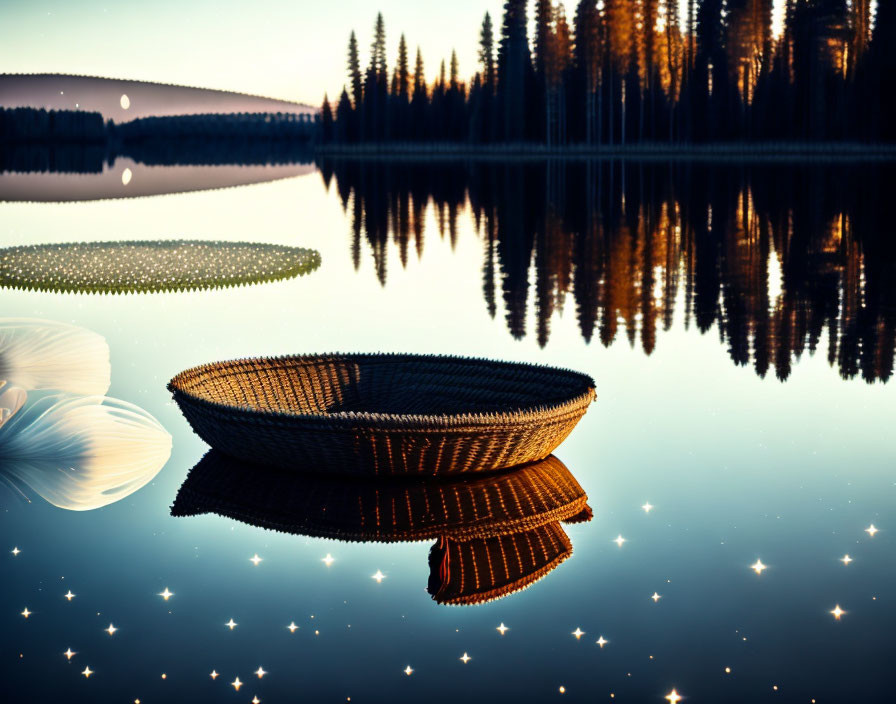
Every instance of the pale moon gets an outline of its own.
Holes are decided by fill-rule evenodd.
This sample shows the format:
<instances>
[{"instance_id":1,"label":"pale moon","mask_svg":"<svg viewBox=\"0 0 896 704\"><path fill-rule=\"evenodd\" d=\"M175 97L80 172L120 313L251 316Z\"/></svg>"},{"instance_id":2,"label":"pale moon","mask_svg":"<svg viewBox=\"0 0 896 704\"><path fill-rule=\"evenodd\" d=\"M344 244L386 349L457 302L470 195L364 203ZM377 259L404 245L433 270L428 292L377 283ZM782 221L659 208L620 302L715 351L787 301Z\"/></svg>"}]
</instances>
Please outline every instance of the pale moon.
<instances>
[{"instance_id":1,"label":"pale moon","mask_svg":"<svg viewBox=\"0 0 896 704\"><path fill-rule=\"evenodd\" d=\"M129 109L130 105L130 99L126 94L122 94L120 101L121 107L125 110Z\"/></svg>"},{"instance_id":2,"label":"pale moon","mask_svg":"<svg viewBox=\"0 0 896 704\"><path fill-rule=\"evenodd\" d=\"M126 186L129 184L132 178L132 172L130 168L124 168L126 169L122 172L121 179L123 185Z\"/></svg>"}]
</instances>

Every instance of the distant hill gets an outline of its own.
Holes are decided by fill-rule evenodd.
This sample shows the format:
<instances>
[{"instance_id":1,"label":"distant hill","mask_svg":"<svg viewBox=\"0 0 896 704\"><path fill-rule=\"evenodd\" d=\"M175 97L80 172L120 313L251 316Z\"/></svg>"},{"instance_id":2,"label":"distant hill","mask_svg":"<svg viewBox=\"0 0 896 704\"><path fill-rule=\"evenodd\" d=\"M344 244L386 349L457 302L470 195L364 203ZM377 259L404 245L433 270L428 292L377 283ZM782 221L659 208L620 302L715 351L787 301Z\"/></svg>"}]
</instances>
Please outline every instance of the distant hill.
<instances>
[{"instance_id":1,"label":"distant hill","mask_svg":"<svg viewBox=\"0 0 896 704\"><path fill-rule=\"evenodd\" d=\"M144 117L220 113L291 113L295 114L316 113L319 109L303 104L225 91L197 88L139 81L58 74L0 74L0 107L35 107L56 110L80 110L100 112L104 118L120 123Z\"/></svg>"}]
</instances>

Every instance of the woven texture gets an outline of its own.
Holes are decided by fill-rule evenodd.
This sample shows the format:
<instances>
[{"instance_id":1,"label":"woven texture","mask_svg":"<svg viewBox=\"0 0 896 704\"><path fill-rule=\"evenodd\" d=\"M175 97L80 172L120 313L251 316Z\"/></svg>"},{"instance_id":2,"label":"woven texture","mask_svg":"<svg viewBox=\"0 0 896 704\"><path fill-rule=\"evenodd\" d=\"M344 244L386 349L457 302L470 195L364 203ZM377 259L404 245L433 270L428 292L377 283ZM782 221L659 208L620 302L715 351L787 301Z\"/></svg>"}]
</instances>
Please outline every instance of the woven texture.
<instances>
[{"instance_id":1,"label":"woven texture","mask_svg":"<svg viewBox=\"0 0 896 704\"><path fill-rule=\"evenodd\" d=\"M549 523L529 531L485 539L461 542L447 537L441 539L432 549L430 555L430 576L428 591L437 603L452 605L470 605L495 600L524 589L549 573L572 554L572 545L563 528L557 523Z\"/></svg>"},{"instance_id":2,"label":"woven texture","mask_svg":"<svg viewBox=\"0 0 896 704\"><path fill-rule=\"evenodd\" d=\"M450 357L399 355L331 355L240 360L207 365L182 372L168 386L194 431L212 447L249 462L263 461L289 470L298 467L372 476L449 474L500 469L544 459L569 435L595 397L593 381L584 374L539 366Z\"/></svg>"},{"instance_id":3,"label":"woven texture","mask_svg":"<svg viewBox=\"0 0 896 704\"><path fill-rule=\"evenodd\" d=\"M583 515L591 516L585 492L562 462L555 457L514 470L474 477L422 482L416 479L372 480L301 474L244 463L212 450L191 470L170 511L177 517L213 513L265 528L288 533L345 540L388 542L425 540L448 536L457 542L488 538L529 530L555 521L581 521Z\"/></svg>"}]
</instances>

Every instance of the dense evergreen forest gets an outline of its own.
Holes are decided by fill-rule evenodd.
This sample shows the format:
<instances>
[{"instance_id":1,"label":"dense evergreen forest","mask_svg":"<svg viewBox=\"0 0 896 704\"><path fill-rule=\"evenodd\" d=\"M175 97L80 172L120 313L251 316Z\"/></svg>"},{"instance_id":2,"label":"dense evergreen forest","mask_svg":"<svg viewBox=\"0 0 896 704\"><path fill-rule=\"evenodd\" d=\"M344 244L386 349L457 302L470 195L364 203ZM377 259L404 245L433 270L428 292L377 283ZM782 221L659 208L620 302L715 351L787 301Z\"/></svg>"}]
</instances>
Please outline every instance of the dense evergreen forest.
<instances>
[{"instance_id":1,"label":"dense evergreen forest","mask_svg":"<svg viewBox=\"0 0 896 704\"><path fill-rule=\"evenodd\" d=\"M755 141L778 142L896 142L896 2L888 0L784 0L783 26L776 32L773 20L774 0L688 0L686 12L680 17L678 0L580 0L571 19L562 5L546 0L536 1L534 38L528 34L527 0L506 0L500 31L487 13L478 32L480 67L470 82L462 82L455 54L432 86L426 83L421 49L411 69L408 44L402 34L396 64L390 69L386 56L386 32L382 14L376 19L369 66L362 73L357 38L353 31L348 46L348 81L334 109L325 97L322 111L323 141L336 144L393 142L534 143L546 146Z\"/></svg>"}]
</instances>

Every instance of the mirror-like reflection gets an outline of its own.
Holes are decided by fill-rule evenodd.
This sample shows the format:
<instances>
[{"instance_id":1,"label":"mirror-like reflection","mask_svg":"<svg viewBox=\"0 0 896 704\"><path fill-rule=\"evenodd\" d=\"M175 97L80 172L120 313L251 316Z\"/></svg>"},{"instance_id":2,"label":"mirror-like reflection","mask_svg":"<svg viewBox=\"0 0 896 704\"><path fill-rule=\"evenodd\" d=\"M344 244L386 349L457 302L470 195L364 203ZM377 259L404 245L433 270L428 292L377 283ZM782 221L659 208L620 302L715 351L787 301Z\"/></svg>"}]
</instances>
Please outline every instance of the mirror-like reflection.
<instances>
[{"instance_id":1,"label":"mirror-like reflection","mask_svg":"<svg viewBox=\"0 0 896 704\"><path fill-rule=\"evenodd\" d=\"M105 397L110 384L109 346L101 336L84 329L51 321L0 319L0 478L24 495L30 489L55 506L74 511L92 510L119 501L147 484L163 467L171 454L172 438L152 415L128 402ZM41 393L49 388L63 393Z\"/></svg>"},{"instance_id":2,"label":"mirror-like reflection","mask_svg":"<svg viewBox=\"0 0 896 704\"><path fill-rule=\"evenodd\" d=\"M730 166L718 164L659 164L615 162L479 163L432 164L329 160L320 162L326 184L334 178L341 201L352 217L353 241L350 249L356 268L360 265L363 239L369 245L380 282L386 285L388 252L394 245L404 267L414 251L422 254L425 216L430 203L436 212L440 235L456 243L459 213L470 207L483 245L483 295L490 314L496 316L502 298L509 332L518 339L530 334L526 316L534 309L534 332L540 345L548 345L552 318L572 303L583 338L608 346L621 337L651 354L679 312L686 325L705 333L716 326L733 362L786 380L796 359L821 347L842 377L887 382L893 373L896 338L896 244L885 230L888 187L894 180L891 166Z\"/></svg>"},{"instance_id":3,"label":"mirror-like reflection","mask_svg":"<svg viewBox=\"0 0 896 704\"><path fill-rule=\"evenodd\" d=\"M0 286L31 290L84 293L149 293L229 287L268 282L302 276L320 267L320 255L313 250L271 244L206 241L124 241L114 242L58 244L20 246L0 250Z\"/></svg>"},{"instance_id":4,"label":"mirror-like reflection","mask_svg":"<svg viewBox=\"0 0 896 704\"><path fill-rule=\"evenodd\" d=\"M572 554L572 547L559 522L576 523L592 519L585 492L564 464L555 457L509 471L463 480L421 482L417 480L367 480L293 472L242 462L213 449L190 472L172 505L172 516L193 516L212 513L259 527L293 534L349 541L394 543L438 539L430 553L429 590L436 602L447 604L474 604L506 596L525 587L544 576Z\"/></svg>"},{"instance_id":5,"label":"mirror-like reflection","mask_svg":"<svg viewBox=\"0 0 896 704\"><path fill-rule=\"evenodd\" d=\"M65 165L55 161L47 162L40 158L28 168L0 172L0 201L13 202L57 203L145 197L231 188L268 182L310 174L314 171L313 165L305 162L267 164L248 162L233 164L193 164L188 161L148 166L127 157L106 161L104 154L99 153L93 170L85 171L72 165L72 171L67 171Z\"/></svg>"}]
</instances>

